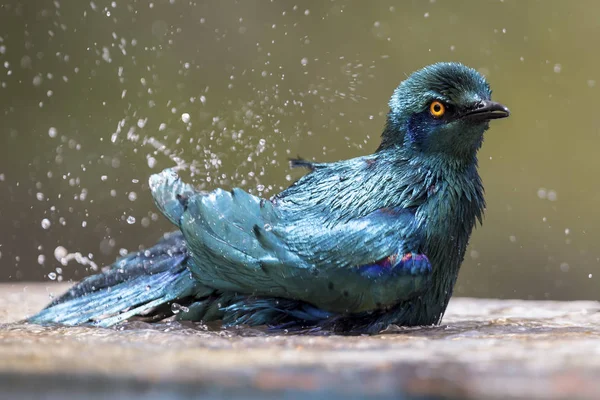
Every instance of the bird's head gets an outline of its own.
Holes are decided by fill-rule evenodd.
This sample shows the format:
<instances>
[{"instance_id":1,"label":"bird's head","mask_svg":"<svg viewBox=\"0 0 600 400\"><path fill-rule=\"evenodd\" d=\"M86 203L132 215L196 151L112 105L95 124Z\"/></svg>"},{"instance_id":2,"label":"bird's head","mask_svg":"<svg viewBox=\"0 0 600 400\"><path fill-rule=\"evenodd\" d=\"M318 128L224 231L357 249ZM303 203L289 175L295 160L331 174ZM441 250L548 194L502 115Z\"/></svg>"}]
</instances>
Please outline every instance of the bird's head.
<instances>
[{"instance_id":1,"label":"bird's head","mask_svg":"<svg viewBox=\"0 0 600 400\"><path fill-rule=\"evenodd\" d=\"M389 103L390 109L380 149L398 146L420 153L467 160L474 159L483 139L483 132L488 129L490 119L509 117L509 110L501 104L491 101L491 89L483 76L473 69L458 63L436 63L415 72L397 87Z\"/></svg>"}]
</instances>

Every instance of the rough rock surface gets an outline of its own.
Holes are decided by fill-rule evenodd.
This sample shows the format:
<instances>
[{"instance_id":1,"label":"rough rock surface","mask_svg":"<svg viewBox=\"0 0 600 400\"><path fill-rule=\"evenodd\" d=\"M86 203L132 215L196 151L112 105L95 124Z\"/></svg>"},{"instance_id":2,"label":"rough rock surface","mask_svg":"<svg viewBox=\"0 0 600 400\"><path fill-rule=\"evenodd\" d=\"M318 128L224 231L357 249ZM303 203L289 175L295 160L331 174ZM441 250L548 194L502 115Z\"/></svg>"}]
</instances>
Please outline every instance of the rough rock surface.
<instances>
[{"instance_id":1,"label":"rough rock surface","mask_svg":"<svg viewBox=\"0 0 600 400\"><path fill-rule=\"evenodd\" d=\"M202 396L206 398L307 398L359 398L376 394L378 398L537 399L600 399L600 303L587 301L553 302L454 298L441 326L394 330L375 336L295 335L270 335L261 330L243 328L225 331L211 330L199 324L164 323L151 325L135 321L114 329L83 327L45 327L17 322L48 303L50 292L61 293L67 284L0 284L0 395L54 399L89 398L161 398L174 399Z\"/></svg>"}]
</instances>

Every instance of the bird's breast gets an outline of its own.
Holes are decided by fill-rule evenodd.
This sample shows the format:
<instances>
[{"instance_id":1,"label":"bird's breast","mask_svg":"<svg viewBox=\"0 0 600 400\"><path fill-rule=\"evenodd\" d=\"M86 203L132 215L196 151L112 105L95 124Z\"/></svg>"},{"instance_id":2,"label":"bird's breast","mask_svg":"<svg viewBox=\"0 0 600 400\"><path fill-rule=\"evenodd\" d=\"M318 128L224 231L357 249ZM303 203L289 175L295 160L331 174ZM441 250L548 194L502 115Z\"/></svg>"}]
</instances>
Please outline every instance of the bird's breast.
<instances>
[{"instance_id":1,"label":"bird's breast","mask_svg":"<svg viewBox=\"0 0 600 400\"><path fill-rule=\"evenodd\" d=\"M446 185L437 185L436 191L420 209L417 216L425 230L425 244L431 258L442 261L445 265L448 262L455 264L460 263L477 217L481 212L479 205L473 203L474 196Z\"/></svg>"}]
</instances>

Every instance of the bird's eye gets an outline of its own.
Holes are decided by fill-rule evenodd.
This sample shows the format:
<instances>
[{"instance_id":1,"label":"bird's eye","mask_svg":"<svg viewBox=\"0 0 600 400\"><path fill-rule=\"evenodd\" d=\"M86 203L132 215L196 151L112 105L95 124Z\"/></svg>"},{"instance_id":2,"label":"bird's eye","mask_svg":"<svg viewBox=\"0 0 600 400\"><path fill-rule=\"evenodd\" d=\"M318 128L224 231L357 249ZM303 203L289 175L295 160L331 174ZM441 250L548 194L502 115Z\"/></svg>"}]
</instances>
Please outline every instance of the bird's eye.
<instances>
[{"instance_id":1,"label":"bird's eye","mask_svg":"<svg viewBox=\"0 0 600 400\"><path fill-rule=\"evenodd\" d=\"M439 118L443 116L446 110L446 108L442 102L438 101L433 101L430 105L429 111L430 110L431 115L436 118Z\"/></svg>"}]
</instances>

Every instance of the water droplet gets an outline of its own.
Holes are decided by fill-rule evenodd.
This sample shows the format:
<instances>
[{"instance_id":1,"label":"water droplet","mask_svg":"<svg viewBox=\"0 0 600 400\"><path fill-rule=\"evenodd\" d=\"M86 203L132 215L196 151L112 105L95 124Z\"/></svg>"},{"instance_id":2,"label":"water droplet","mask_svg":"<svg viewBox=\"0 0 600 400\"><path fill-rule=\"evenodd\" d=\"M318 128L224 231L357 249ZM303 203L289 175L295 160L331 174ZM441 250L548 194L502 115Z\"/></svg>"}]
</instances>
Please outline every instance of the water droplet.
<instances>
[{"instance_id":1,"label":"water droplet","mask_svg":"<svg viewBox=\"0 0 600 400\"><path fill-rule=\"evenodd\" d=\"M154 168L156 165L157 161L154 157L150 156L147 160L149 168Z\"/></svg>"},{"instance_id":2,"label":"water droplet","mask_svg":"<svg viewBox=\"0 0 600 400\"><path fill-rule=\"evenodd\" d=\"M190 121L190 114L188 113L183 113L181 116L182 121L185 123L189 123Z\"/></svg>"},{"instance_id":3,"label":"water droplet","mask_svg":"<svg viewBox=\"0 0 600 400\"><path fill-rule=\"evenodd\" d=\"M553 68L553 71L558 74L559 73L561 72L562 68L561 64L555 64Z\"/></svg>"},{"instance_id":4,"label":"water droplet","mask_svg":"<svg viewBox=\"0 0 600 400\"><path fill-rule=\"evenodd\" d=\"M134 224L136 221L135 217L131 216L128 216L126 221L127 221L128 224Z\"/></svg>"},{"instance_id":5,"label":"water droplet","mask_svg":"<svg viewBox=\"0 0 600 400\"><path fill-rule=\"evenodd\" d=\"M547 192L545 188L539 188L537 192L538 198L542 199L546 199L547 197Z\"/></svg>"},{"instance_id":6,"label":"water droplet","mask_svg":"<svg viewBox=\"0 0 600 400\"><path fill-rule=\"evenodd\" d=\"M302 66L306 66L308 63L308 59L305 57L300 60L302 61L300 61Z\"/></svg>"},{"instance_id":7,"label":"water droplet","mask_svg":"<svg viewBox=\"0 0 600 400\"><path fill-rule=\"evenodd\" d=\"M177 314L180 312L188 312L189 310L190 309L177 303L172 303L171 308L171 310L173 314Z\"/></svg>"},{"instance_id":8,"label":"water droplet","mask_svg":"<svg viewBox=\"0 0 600 400\"><path fill-rule=\"evenodd\" d=\"M47 275L50 280L55 280L57 276L58 275L54 272L49 272L51 273L47 273L49 274Z\"/></svg>"},{"instance_id":9,"label":"water droplet","mask_svg":"<svg viewBox=\"0 0 600 400\"><path fill-rule=\"evenodd\" d=\"M560 264L560 270L563 272L568 272L570 268L569 264L565 262L564 262Z\"/></svg>"},{"instance_id":10,"label":"water droplet","mask_svg":"<svg viewBox=\"0 0 600 400\"><path fill-rule=\"evenodd\" d=\"M56 260L61 261L68 253L67 249L65 247L61 246L57 246L54 251L54 255L56 259Z\"/></svg>"},{"instance_id":11,"label":"water droplet","mask_svg":"<svg viewBox=\"0 0 600 400\"><path fill-rule=\"evenodd\" d=\"M50 127L48 131L48 133L49 137L53 138L56 137L57 133L57 129L54 127Z\"/></svg>"},{"instance_id":12,"label":"water droplet","mask_svg":"<svg viewBox=\"0 0 600 400\"><path fill-rule=\"evenodd\" d=\"M264 224L264 227L265 231L270 231L272 230L272 226L269 224Z\"/></svg>"},{"instance_id":13,"label":"water droplet","mask_svg":"<svg viewBox=\"0 0 600 400\"><path fill-rule=\"evenodd\" d=\"M137 199L137 195L136 192L133 191L129 193L128 196L129 201L135 201ZM134 221L135 223L135 220Z\"/></svg>"}]
</instances>

